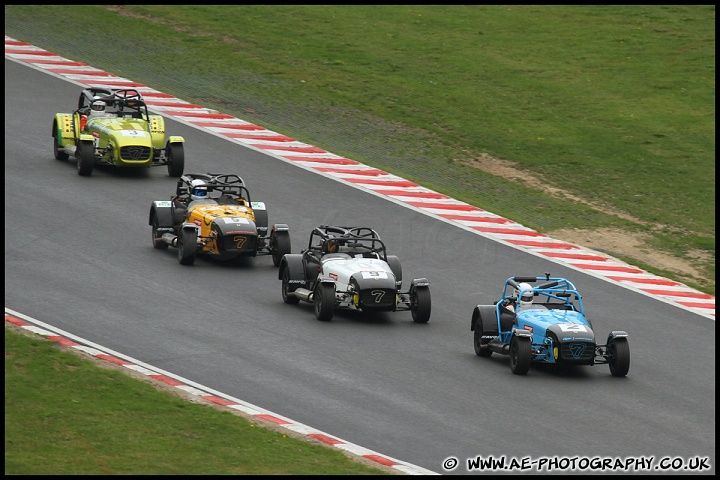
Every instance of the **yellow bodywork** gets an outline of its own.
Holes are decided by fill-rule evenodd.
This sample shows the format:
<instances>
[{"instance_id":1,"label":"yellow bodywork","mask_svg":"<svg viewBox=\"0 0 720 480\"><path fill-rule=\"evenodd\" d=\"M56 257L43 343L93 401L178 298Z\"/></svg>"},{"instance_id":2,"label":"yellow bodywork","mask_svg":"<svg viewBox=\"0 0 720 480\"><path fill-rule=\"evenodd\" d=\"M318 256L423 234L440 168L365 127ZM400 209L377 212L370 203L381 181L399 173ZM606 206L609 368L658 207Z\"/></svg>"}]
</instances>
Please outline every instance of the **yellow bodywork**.
<instances>
[{"instance_id":1,"label":"yellow bodywork","mask_svg":"<svg viewBox=\"0 0 720 480\"><path fill-rule=\"evenodd\" d=\"M219 253L216 234L212 229L214 222L224 221L233 223L233 229L224 233L227 234L237 233L233 240L236 244L235 249L244 250L243 246L249 237L257 236L254 211L246 205L244 200L239 200L237 205L230 205L210 203L191 202L186 212L186 222L194 223L199 229L198 237L203 240L202 252L211 253Z\"/></svg>"}]
</instances>

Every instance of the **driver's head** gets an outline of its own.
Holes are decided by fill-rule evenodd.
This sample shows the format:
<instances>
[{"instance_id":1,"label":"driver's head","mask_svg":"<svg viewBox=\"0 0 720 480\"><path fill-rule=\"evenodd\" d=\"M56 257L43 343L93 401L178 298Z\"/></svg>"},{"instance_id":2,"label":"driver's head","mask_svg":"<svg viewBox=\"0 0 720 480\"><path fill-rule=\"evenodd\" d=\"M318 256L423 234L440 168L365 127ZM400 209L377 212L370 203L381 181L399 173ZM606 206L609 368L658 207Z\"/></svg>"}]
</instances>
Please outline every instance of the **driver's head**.
<instances>
[{"instance_id":1,"label":"driver's head","mask_svg":"<svg viewBox=\"0 0 720 480\"><path fill-rule=\"evenodd\" d=\"M199 199L206 198L207 194L207 187L204 181L197 179L192 181L191 195L191 199L195 200Z\"/></svg>"},{"instance_id":2,"label":"driver's head","mask_svg":"<svg viewBox=\"0 0 720 480\"><path fill-rule=\"evenodd\" d=\"M104 102L100 101L94 101L91 105L91 113L96 114L101 114L105 112L105 110L106 106Z\"/></svg>"},{"instance_id":3,"label":"driver's head","mask_svg":"<svg viewBox=\"0 0 720 480\"><path fill-rule=\"evenodd\" d=\"M520 292L520 306L526 307L532 305L534 295L533 290L531 285L527 283L521 283L518 285Z\"/></svg>"},{"instance_id":4,"label":"driver's head","mask_svg":"<svg viewBox=\"0 0 720 480\"><path fill-rule=\"evenodd\" d=\"M328 253L334 253L338 251L338 241L335 239L330 239L327 241L327 245L326 249Z\"/></svg>"}]
</instances>

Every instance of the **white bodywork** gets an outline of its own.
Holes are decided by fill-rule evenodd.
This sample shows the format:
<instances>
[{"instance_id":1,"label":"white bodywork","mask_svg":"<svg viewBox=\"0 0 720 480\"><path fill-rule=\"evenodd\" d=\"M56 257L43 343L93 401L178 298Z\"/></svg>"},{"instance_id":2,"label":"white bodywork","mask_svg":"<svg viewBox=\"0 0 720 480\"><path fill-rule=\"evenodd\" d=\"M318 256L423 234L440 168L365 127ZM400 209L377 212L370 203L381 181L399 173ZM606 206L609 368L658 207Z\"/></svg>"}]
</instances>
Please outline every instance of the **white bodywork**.
<instances>
[{"instance_id":1,"label":"white bodywork","mask_svg":"<svg viewBox=\"0 0 720 480\"><path fill-rule=\"evenodd\" d=\"M347 254L329 254L324 256L321 263L321 270L320 275L330 277L335 281L336 287L336 292L343 292L347 291L351 276L353 276L369 280L377 280L378 287L388 288L388 285L394 286L396 281L395 276L387 263L383 260L376 258L363 258L362 254L354 258Z\"/></svg>"}]
</instances>

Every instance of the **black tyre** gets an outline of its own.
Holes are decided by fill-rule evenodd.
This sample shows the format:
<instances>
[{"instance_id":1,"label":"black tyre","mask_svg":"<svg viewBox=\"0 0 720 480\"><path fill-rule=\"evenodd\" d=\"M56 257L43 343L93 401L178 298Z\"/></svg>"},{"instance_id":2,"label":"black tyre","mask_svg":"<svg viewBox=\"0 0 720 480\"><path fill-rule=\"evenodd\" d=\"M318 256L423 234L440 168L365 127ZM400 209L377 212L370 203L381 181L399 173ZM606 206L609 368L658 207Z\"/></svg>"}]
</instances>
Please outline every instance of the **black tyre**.
<instances>
[{"instance_id":1,"label":"black tyre","mask_svg":"<svg viewBox=\"0 0 720 480\"><path fill-rule=\"evenodd\" d=\"M174 177L181 177L184 170L184 147L182 143L169 143L166 150L166 154L168 161L167 167L169 176Z\"/></svg>"},{"instance_id":2,"label":"black tyre","mask_svg":"<svg viewBox=\"0 0 720 480\"><path fill-rule=\"evenodd\" d=\"M158 240L158 235L157 231L159 227L158 222L157 216L153 214L152 221L152 243L154 248L161 250L165 250L168 248L168 244L161 240Z\"/></svg>"},{"instance_id":3,"label":"black tyre","mask_svg":"<svg viewBox=\"0 0 720 480\"><path fill-rule=\"evenodd\" d=\"M273 263L275 267L279 266L283 256L287 254L291 253L291 241L290 236L288 231L280 231L275 233L274 238L272 242L272 253Z\"/></svg>"},{"instance_id":4,"label":"black tyre","mask_svg":"<svg viewBox=\"0 0 720 480\"><path fill-rule=\"evenodd\" d=\"M485 335L482 316L478 313L478 317L475 324L474 332L474 349L477 356L484 357L489 357L494 353L490 348L486 347L490 340L482 337Z\"/></svg>"},{"instance_id":5,"label":"black tyre","mask_svg":"<svg viewBox=\"0 0 720 480\"><path fill-rule=\"evenodd\" d=\"M398 257L393 255L387 255L387 262L396 278L397 288L400 289L402 284L402 269L400 261Z\"/></svg>"},{"instance_id":6,"label":"black tyre","mask_svg":"<svg viewBox=\"0 0 720 480\"><path fill-rule=\"evenodd\" d=\"M297 287L290 285L289 281L290 277L288 268L286 267L282 275L282 296L284 303L291 304L298 304L300 300L290 293L294 292Z\"/></svg>"},{"instance_id":7,"label":"black tyre","mask_svg":"<svg viewBox=\"0 0 720 480\"><path fill-rule=\"evenodd\" d=\"M426 323L429 321L431 313L431 297L429 287L425 286L414 288L412 295L411 296L411 303L410 307L413 320L416 323Z\"/></svg>"},{"instance_id":8,"label":"black tyre","mask_svg":"<svg viewBox=\"0 0 720 480\"><path fill-rule=\"evenodd\" d=\"M319 283L316 288L314 294L315 315L318 320L323 321L330 321L333 317L335 306L335 288L333 283Z\"/></svg>"},{"instance_id":9,"label":"black tyre","mask_svg":"<svg viewBox=\"0 0 720 480\"><path fill-rule=\"evenodd\" d=\"M519 375L525 375L529 370L532 359L531 340L527 337L520 337L513 335L510 346L510 364L512 373Z\"/></svg>"},{"instance_id":10,"label":"black tyre","mask_svg":"<svg viewBox=\"0 0 720 480\"><path fill-rule=\"evenodd\" d=\"M612 338L608 340L608 362L610 370L612 376L618 377L622 377L626 376L629 370L630 362L630 354L629 345L627 338L622 337L618 338Z\"/></svg>"},{"instance_id":11,"label":"black tyre","mask_svg":"<svg viewBox=\"0 0 720 480\"><path fill-rule=\"evenodd\" d=\"M178 238L178 259L180 264L185 265L193 265L196 257L197 249L197 231L194 229L182 229Z\"/></svg>"},{"instance_id":12,"label":"black tyre","mask_svg":"<svg viewBox=\"0 0 720 480\"><path fill-rule=\"evenodd\" d=\"M77 166L78 168L78 174L82 176L90 176L93 170L95 161L94 146L91 142L80 142L77 147L79 151L77 156L78 160Z\"/></svg>"},{"instance_id":13,"label":"black tyre","mask_svg":"<svg viewBox=\"0 0 720 480\"><path fill-rule=\"evenodd\" d=\"M53 135L53 139L54 159L62 161L66 161L70 158L68 154L64 152L62 148L60 148L58 140L57 135Z\"/></svg>"}]
</instances>

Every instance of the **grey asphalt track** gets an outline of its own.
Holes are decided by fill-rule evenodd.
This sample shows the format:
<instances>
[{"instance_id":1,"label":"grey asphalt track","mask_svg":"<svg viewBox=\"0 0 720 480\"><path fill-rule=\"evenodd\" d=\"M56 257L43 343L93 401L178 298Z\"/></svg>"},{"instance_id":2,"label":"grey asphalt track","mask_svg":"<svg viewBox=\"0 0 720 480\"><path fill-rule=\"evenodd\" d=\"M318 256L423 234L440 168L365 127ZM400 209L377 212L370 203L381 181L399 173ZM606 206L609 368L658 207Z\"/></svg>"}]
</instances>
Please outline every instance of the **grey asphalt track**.
<instances>
[{"instance_id":1,"label":"grey asphalt track","mask_svg":"<svg viewBox=\"0 0 720 480\"><path fill-rule=\"evenodd\" d=\"M168 134L185 136L186 172L230 172L243 176L254 199L267 203L271 223L289 224L294 252L305 247L311 228L322 223L364 225L374 227L402 262L404 278L426 277L431 281L432 317L427 325L414 324L408 311L367 317L338 312L331 323L317 322L310 305L290 306L282 302L277 271L268 256L229 265L200 259L191 268L179 265L174 250L153 250L147 218L151 201L169 199L177 183L163 166L142 172L96 168L91 177L78 177L74 161L63 162L53 159L51 129L54 113L72 111L81 87L5 59L5 306L107 347L368 448L440 473L444 459L457 456L462 464L451 473L470 473L464 460L481 456L543 458L709 457L715 471L715 321L486 239L381 198L169 119ZM511 374L507 357L478 358L473 352L470 318L474 305L495 301L504 280L511 275L540 275L545 272L570 278L583 293L587 312L601 338L617 328L629 332L632 361L628 378L612 378L606 366L582 367L565 373L534 367L522 378Z\"/></svg>"}]
</instances>

